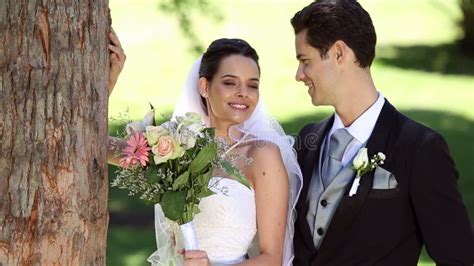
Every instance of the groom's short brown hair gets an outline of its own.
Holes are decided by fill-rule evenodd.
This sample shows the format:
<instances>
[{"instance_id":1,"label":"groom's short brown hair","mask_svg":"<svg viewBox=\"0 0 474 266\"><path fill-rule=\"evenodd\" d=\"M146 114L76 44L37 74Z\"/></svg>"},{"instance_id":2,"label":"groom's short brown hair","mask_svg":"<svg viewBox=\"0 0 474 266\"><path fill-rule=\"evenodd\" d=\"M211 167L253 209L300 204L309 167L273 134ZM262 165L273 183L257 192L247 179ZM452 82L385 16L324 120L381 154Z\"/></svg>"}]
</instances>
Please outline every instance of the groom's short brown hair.
<instances>
[{"instance_id":1,"label":"groom's short brown hair","mask_svg":"<svg viewBox=\"0 0 474 266\"><path fill-rule=\"evenodd\" d=\"M306 39L310 45L319 50L322 58L326 57L329 49L337 40L342 40L352 49L360 66L364 68L370 66L375 56L376 34L370 15L362 7L356 0L322 0L313 2L295 14L291 21L293 27L296 35L306 29Z\"/></svg>"}]
</instances>

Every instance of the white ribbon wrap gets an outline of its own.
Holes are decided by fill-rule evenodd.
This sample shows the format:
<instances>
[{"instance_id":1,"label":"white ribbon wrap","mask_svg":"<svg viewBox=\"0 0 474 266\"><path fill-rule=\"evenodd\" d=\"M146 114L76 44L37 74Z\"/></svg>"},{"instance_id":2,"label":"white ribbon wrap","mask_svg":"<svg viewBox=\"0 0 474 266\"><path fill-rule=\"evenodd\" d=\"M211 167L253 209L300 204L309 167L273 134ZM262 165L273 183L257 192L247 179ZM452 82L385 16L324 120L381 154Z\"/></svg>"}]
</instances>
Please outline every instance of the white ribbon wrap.
<instances>
[{"instance_id":1,"label":"white ribbon wrap","mask_svg":"<svg viewBox=\"0 0 474 266\"><path fill-rule=\"evenodd\" d=\"M180 228L183 240L184 248L186 250L198 250L198 240L197 238L195 226L193 221L191 221L185 224L181 225L180 224Z\"/></svg>"},{"instance_id":2,"label":"white ribbon wrap","mask_svg":"<svg viewBox=\"0 0 474 266\"><path fill-rule=\"evenodd\" d=\"M182 255L177 252L183 248L183 246L179 226L177 223L170 220L165 217L160 205L156 203L155 208L155 234L157 249L147 260L151 265L156 266L183 265L184 263Z\"/></svg>"}]
</instances>

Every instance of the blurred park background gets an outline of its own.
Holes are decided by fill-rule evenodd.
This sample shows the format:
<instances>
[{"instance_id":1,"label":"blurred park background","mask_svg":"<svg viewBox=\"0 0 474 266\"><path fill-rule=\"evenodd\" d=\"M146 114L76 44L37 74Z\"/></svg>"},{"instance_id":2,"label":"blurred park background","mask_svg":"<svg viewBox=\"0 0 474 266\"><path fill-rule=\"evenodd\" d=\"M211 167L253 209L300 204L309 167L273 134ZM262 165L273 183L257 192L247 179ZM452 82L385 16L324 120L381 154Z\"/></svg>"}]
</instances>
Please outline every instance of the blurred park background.
<instances>
[{"instance_id":1,"label":"blurred park background","mask_svg":"<svg viewBox=\"0 0 474 266\"><path fill-rule=\"evenodd\" d=\"M312 106L305 86L293 80L297 65L294 49L294 36L289 20L295 13L311 1L291 0L212 0L208 1L196 0L181 1L171 0L110 0L110 4L113 26L120 38L127 57L126 64L109 102L109 132L113 135L124 125L114 120L127 110L131 120L140 120L149 108L150 101L164 117L170 115L179 96L189 68L199 54L212 40L223 37L243 38L255 47L261 58L261 93L270 112L281 122L288 133L296 134L304 124L319 121L333 112L331 108ZM464 50L460 49L459 41L464 35L461 25L463 15L459 2L464 1L472 4L472 0L360 0L361 5L371 14L378 36L376 59L371 69L377 87L390 102L406 115L438 131L446 138L460 174L459 185L472 222L474 221L474 45ZM109 207L111 215L108 240L107 265L148 265L145 260L155 249L153 222L153 207L145 205L139 200L128 197L126 192L115 188L110 188ZM419 265L434 265L424 251ZM109 169L109 179L113 180L115 169L112 165Z\"/></svg>"}]
</instances>

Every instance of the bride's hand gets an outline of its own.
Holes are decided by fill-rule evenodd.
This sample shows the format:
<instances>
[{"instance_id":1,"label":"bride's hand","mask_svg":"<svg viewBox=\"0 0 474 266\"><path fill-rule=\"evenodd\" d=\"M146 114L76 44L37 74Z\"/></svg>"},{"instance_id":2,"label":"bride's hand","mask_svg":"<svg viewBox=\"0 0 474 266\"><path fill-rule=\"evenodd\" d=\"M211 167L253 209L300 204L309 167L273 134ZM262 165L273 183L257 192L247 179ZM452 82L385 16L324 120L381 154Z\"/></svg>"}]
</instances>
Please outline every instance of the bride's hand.
<instances>
[{"instance_id":1,"label":"bride's hand","mask_svg":"<svg viewBox=\"0 0 474 266\"><path fill-rule=\"evenodd\" d=\"M184 252L184 265L187 266L211 266L211 264L208 257L206 252L201 250L190 250Z\"/></svg>"},{"instance_id":2,"label":"bride's hand","mask_svg":"<svg viewBox=\"0 0 474 266\"><path fill-rule=\"evenodd\" d=\"M113 28L111 28L111 32L109 34L110 43L108 47L110 51L110 59L109 82L109 95L111 94L114 87L118 79L118 77L123 68L126 58L126 56L121 46L121 44Z\"/></svg>"}]
</instances>

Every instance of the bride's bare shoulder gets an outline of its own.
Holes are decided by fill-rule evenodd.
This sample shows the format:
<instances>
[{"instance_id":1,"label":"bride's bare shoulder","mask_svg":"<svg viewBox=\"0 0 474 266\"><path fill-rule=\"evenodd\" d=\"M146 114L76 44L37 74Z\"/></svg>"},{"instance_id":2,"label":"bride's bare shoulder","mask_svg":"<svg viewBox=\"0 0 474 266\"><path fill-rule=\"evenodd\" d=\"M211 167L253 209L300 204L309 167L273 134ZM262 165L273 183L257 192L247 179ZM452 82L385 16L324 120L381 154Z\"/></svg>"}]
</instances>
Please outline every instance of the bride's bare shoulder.
<instances>
[{"instance_id":1,"label":"bride's bare shoulder","mask_svg":"<svg viewBox=\"0 0 474 266\"><path fill-rule=\"evenodd\" d=\"M272 155L276 155L280 156L280 150L278 146L274 143L269 141L263 140L254 140L249 143L249 155L259 156Z\"/></svg>"},{"instance_id":2,"label":"bride's bare shoulder","mask_svg":"<svg viewBox=\"0 0 474 266\"><path fill-rule=\"evenodd\" d=\"M283 160L278 145L268 141L260 141L256 143L253 143L251 148L249 150L249 156L252 160L250 167L251 180L252 180L255 188L262 193L267 189L271 191L276 190L280 190L276 187L288 187L288 179ZM268 186L269 182L271 182L273 186ZM266 188L262 189L262 187L268 187Z\"/></svg>"},{"instance_id":3,"label":"bride's bare shoulder","mask_svg":"<svg viewBox=\"0 0 474 266\"><path fill-rule=\"evenodd\" d=\"M252 159L255 167L260 168L264 165L268 165L283 164L279 147L275 144L273 142L261 140L257 140L250 143L249 142L248 157Z\"/></svg>"}]
</instances>

